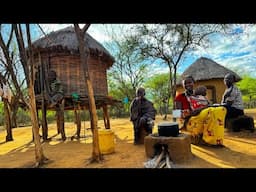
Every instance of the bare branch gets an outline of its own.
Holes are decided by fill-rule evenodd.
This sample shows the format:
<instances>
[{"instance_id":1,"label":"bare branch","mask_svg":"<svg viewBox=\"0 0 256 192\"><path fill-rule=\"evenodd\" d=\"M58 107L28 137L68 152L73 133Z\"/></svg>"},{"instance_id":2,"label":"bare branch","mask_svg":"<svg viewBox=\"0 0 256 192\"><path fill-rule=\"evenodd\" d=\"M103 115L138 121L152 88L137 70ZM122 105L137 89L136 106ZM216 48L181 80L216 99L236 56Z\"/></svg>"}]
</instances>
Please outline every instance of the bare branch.
<instances>
[{"instance_id":1,"label":"bare branch","mask_svg":"<svg viewBox=\"0 0 256 192\"><path fill-rule=\"evenodd\" d=\"M91 24L87 24L83 27L82 32L85 34L88 29L89 28Z\"/></svg>"}]
</instances>

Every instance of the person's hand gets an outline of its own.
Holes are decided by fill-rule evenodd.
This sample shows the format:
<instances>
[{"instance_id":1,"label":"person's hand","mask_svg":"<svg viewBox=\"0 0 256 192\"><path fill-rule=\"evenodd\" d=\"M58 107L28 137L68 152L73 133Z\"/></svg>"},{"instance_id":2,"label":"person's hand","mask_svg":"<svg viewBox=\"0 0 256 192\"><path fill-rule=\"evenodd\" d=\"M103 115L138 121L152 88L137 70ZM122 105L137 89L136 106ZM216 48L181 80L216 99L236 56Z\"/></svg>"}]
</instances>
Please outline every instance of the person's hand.
<instances>
[{"instance_id":1,"label":"person's hand","mask_svg":"<svg viewBox=\"0 0 256 192\"><path fill-rule=\"evenodd\" d=\"M181 118L183 118L183 119L191 115L190 112L190 110L188 109L186 110L181 110Z\"/></svg>"}]
</instances>

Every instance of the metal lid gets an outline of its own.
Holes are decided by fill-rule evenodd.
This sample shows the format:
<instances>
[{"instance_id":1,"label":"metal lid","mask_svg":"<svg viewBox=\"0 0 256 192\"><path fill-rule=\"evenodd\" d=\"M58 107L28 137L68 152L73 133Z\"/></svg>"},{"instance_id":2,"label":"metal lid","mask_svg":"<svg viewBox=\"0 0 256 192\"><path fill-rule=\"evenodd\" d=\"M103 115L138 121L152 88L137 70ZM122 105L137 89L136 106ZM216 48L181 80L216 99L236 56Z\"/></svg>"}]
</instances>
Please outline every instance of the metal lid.
<instances>
[{"instance_id":1,"label":"metal lid","mask_svg":"<svg viewBox=\"0 0 256 192\"><path fill-rule=\"evenodd\" d=\"M178 125L178 123L176 122L161 122L157 125L160 126L169 126Z\"/></svg>"}]
</instances>

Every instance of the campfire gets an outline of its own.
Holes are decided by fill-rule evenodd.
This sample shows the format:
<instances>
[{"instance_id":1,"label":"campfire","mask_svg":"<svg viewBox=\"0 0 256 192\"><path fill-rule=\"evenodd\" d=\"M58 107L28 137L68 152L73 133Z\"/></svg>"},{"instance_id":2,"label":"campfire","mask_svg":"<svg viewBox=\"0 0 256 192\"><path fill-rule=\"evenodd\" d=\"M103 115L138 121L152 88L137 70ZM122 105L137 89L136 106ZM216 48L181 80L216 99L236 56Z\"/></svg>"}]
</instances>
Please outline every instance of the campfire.
<instances>
[{"instance_id":1,"label":"campfire","mask_svg":"<svg viewBox=\"0 0 256 192\"><path fill-rule=\"evenodd\" d=\"M173 163L170 159L168 149L168 145L162 144L159 144L155 145L155 153L156 155L150 160L145 163L144 162L144 167L147 168L171 168L173 167Z\"/></svg>"},{"instance_id":2,"label":"campfire","mask_svg":"<svg viewBox=\"0 0 256 192\"><path fill-rule=\"evenodd\" d=\"M173 168L175 163L184 162L190 159L192 155L191 150L191 140L190 136L184 133L180 133L178 125L176 122L163 122L158 125L158 133L156 133L149 135L144 138L145 151L147 156L151 158L150 160L144 163L144 168Z\"/></svg>"}]
</instances>

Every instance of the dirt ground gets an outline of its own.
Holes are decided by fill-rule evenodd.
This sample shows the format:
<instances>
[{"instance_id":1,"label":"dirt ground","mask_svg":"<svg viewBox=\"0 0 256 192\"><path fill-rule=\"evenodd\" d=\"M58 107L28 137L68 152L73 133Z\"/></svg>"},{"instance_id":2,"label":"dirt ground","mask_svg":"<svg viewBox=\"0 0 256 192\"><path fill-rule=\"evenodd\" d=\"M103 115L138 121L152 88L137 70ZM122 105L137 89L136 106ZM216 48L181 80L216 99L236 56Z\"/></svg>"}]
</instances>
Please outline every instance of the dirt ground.
<instances>
[{"instance_id":1,"label":"dirt ground","mask_svg":"<svg viewBox=\"0 0 256 192\"><path fill-rule=\"evenodd\" d=\"M82 128L80 140L75 139L71 141L71 136L73 136L76 131L76 125L73 123L65 123L65 127L67 139L64 143L61 139L60 135L56 135L57 131L56 124L49 124L49 136L51 140L43 143L42 147L45 155L49 159L49 163L43 166L43 168L144 168L144 162L149 160L145 153L145 149L144 145L133 145L133 134L132 123L127 119L111 119L110 124L115 136L115 150L112 154L103 155L104 160L100 163L88 163L92 153L92 141L91 132L88 128L91 124L88 122L82 122ZM181 164L175 164L175 168L256 168L256 132L252 133L248 131L244 131L236 133L225 131L225 136L224 143L225 147L221 148L217 148L206 146L198 146L191 144L192 158L186 162ZM32 141L32 132L31 127L13 128L13 135L14 141L9 142L5 142L6 131L0 131L0 168L32 168L35 164L35 156L34 145ZM161 116L157 116L155 123L154 132L157 132L157 124L164 121ZM98 126L103 129L103 121L99 121ZM171 117L168 116L167 121L171 121Z\"/></svg>"}]
</instances>

